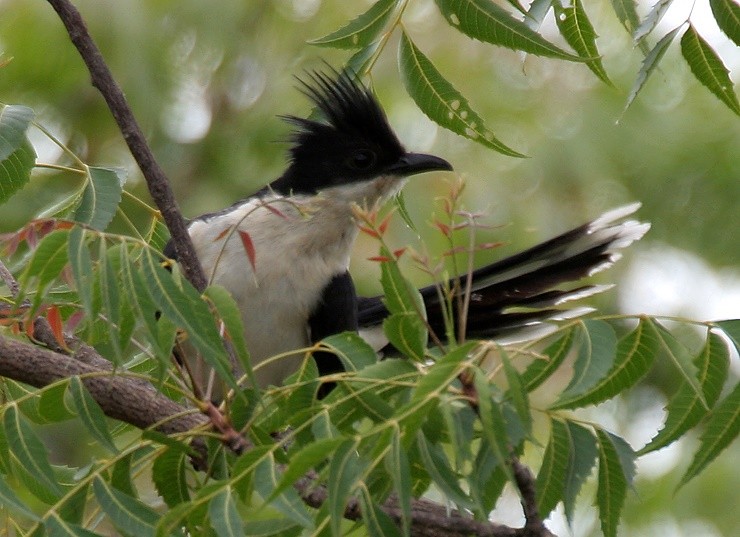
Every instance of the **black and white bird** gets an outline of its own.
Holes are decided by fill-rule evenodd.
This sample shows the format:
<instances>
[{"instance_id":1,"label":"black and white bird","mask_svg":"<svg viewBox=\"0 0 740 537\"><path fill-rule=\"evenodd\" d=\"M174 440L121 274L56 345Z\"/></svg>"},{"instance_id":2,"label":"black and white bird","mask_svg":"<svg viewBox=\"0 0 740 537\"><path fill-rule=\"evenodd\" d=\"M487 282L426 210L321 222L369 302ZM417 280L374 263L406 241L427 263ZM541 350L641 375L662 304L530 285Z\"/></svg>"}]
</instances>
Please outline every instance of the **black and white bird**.
<instances>
[{"instance_id":1,"label":"black and white bird","mask_svg":"<svg viewBox=\"0 0 740 537\"><path fill-rule=\"evenodd\" d=\"M296 354L259 365L270 357L302 348L331 335L346 331L375 332L388 314L381 297L358 298L348 269L352 247L358 232L352 206L374 208L399 191L407 177L425 172L453 170L451 164L437 156L408 152L398 140L374 94L351 73L328 71L309 74L301 88L316 107L321 119L285 117L294 127L288 167L281 176L260 191L219 212L207 214L190 221L188 229L208 280L229 290L242 313L246 340L259 386L278 385L297 368L304 355ZM595 220L523 252L477 270L473 275L473 293L467 329L470 337L504 336L574 312L559 307L562 303L604 290L603 286L583 285L557 290L558 285L583 278L612 264L619 256L618 251L644 235L650 225L625 219L640 206L633 204L607 213ZM421 289L431 326L438 329L443 321L435 287ZM315 356L321 375L342 370L338 359L326 352ZM164 253L174 257L174 249L169 244Z\"/></svg>"}]
</instances>

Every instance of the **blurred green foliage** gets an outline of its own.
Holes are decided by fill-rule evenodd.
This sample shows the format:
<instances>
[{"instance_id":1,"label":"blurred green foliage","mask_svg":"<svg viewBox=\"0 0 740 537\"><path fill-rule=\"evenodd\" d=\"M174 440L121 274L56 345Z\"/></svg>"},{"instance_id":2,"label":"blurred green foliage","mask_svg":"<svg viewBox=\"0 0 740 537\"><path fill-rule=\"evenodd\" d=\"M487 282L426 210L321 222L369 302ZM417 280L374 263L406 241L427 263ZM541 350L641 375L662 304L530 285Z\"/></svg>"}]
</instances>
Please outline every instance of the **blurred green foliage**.
<instances>
[{"instance_id":1,"label":"blurred green foliage","mask_svg":"<svg viewBox=\"0 0 740 537\"><path fill-rule=\"evenodd\" d=\"M641 216L654 224L644 243L663 243L695 253L716 267L737 271L740 264L740 121L694 79L674 45L633 105L623 114L624 104L643 57L619 23L606 0L585 3L599 37L604 66L615 88L602 84L585 65L535 57L478 43L451 30L431 1L413 2L404 14L405 29L442 72L471 103L503 143L530 156L526 160L503 156L434 126L404 92L396 68L397 35L392 38L372 71L373 84L400 136L407 146L445 156L467 180L467 208L488 211L490 224L512 224L486 232L480 239L510 242L496 256L539 241L614 206L638 199L644 203ZM186 217L230 205L276 177L283 167L287 127L275 115L307 113L307 103L295 89L295 77L325 61L339 66L350 56L345 52L307 46L306 41L329 33L370 5L336 0L276 0L268 2L165 0L107 2L84 0L76 2L148 137L154 152L172 181ZM146 189L117 129L53 10L44 2L6 0L0 3L0 65L12 58L0 71L0 102L32 106L39 121L89 164L126 167L129 171L127 188L144 197ZM725 536L738 526L737 512L726 508L737 481L735 446L712 468L712 491L727 490L726 496L710 495L698 481L679 492L677 508L671 493L691 451L685 448L679 471L660 478L643 499L629 503L622 535L642 535L660 517L684 521L703 520ZM68 174L42 171L2 210L0 233L15 230L79 181ZM435 233L425 224L436 197L449 189L442 175L413 179L404 192L407 205L427 244ZM363 258L373 254L361 240L353 267L360 275L361 287L377 291L377 268ZM55 163L60 155L40 136L34 139L40 162ZM732 71L740 68L737 48L716 31ZM416 238L397 222L398 245ZM698 2L695 9L710 9Z\"/></svg>"}]
</instances>

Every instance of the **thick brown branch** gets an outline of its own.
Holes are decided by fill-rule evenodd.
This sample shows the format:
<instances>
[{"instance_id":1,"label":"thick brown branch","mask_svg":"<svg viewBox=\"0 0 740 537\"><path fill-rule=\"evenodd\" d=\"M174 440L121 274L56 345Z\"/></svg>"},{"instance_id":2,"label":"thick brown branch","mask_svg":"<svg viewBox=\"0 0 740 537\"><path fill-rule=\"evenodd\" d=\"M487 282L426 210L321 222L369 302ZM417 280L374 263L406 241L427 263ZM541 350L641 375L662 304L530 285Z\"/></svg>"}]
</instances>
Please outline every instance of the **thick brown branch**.
<instances>
[{"instance_id":1,"label":"thick brown branch","mask_svg":"<svg viewBox=\"0 0 740 537\"><path fill-rule=\"evenodd\" d=\"M169 230L177 251L178 259L188 280L199 290L205 289L207 282L205 275L195 254L194 248L170 185L164 173L156 161L136 120L120 88L114 79L99 50L93 41L79 12L68 0L48 0L59 16L66 28L72 42L79 52L90 73L92 85L98 89L104 98L129 148L146 180L149 191Z\"/></svg>"},{"instance_id":2,"label":"thick brown branch","mask_svg":"<svg viewBox=\"0 0 740 537\"><path fill-rule=\"evenodd\" d=\"M123 421L142 429L153 427L164 434L184 433L209 423L209 419L200 413L188 412L186 408L165 397L146 381L124 377L113 372L109 362L106 367L100 367L101 363L96 360L96 366L69 356L26 343L0 336L0 376L5 377L40 388L62 379L78 375L91 375L83 378L83 383L107 416ZM205 445L194 441L193 445L201 456L205 456Z\"/></svg>"}]
</instances>

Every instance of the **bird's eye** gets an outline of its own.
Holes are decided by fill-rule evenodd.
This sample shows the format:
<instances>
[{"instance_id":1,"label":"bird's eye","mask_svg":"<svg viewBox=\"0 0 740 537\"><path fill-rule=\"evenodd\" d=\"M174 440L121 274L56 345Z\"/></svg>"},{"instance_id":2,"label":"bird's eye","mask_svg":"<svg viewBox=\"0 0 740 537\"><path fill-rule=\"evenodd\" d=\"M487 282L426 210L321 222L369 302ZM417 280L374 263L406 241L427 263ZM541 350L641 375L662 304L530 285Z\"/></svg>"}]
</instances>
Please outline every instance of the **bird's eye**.
<instances>
[{"instance_id":1,"label":"bird's eye","mask_svg":"<svg viewBox=\"0 0 740 537\"><path fill-rule=\"evenodd\" d=\"M375 164L376 160L376 156L374 152L366 149L362 149L355 152L348 160L348 165L353 169L360 171L367 170Z\"/></svg>"}]
</instances>

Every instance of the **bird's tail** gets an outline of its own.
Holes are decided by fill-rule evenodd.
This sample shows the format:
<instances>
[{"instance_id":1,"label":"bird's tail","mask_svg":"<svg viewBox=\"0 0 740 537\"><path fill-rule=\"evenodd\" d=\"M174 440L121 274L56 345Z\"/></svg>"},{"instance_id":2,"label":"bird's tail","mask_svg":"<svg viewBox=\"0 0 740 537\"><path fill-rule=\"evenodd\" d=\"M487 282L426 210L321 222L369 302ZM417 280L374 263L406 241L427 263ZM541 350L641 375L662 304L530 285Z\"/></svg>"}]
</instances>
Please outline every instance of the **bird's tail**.
<instances>
[{"instance_id":1,"label":"bird's tail","mask_svg":"<svg viewBox=\"0 0 740 537\"><path fill-rule=\"evenodd\" d=\"M607 212L594 220L521 252L481 268L472 273L472 288L467 316L467 338L493 338L513 341L536 337L548 329L548 321L576 317L592 310L586 307L574 307L568 303L610 289L611 285L578 284L578 281L609 267L621 257L620 250L642 237L649 229L651 225L627 218L641 206L637 202ZM361 333L377 332L389 314L380 297L366 298L359 299L358 319ZM429 325L439 337L445 333L443 312L436 286L429 286L419 290L425 303Z\"/></svg>"}]
</instances>

